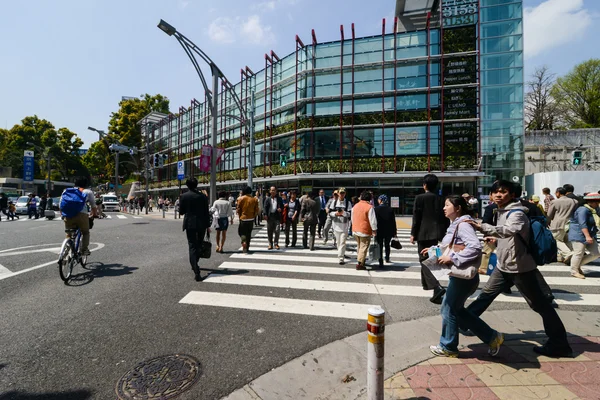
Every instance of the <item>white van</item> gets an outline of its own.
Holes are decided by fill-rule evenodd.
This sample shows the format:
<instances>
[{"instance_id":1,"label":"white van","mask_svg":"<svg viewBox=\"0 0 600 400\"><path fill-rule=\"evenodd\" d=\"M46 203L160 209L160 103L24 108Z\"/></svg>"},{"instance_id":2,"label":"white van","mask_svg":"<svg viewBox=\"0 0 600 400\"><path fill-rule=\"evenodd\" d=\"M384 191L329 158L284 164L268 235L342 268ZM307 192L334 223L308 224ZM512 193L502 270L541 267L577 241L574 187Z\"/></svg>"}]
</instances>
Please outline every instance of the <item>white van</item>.
<instances>
[{"instance_id":1,"label":"white van","mask_svg":"<svg viewBox=\"0 0 600 400\"><path fill-rule=\"evenodd\" d=\"M119 211L119 202L117 197L114 193L110 193L105 195L101 195L102 203L102 210L105 211Z\"/></svg>"}]
</instances>

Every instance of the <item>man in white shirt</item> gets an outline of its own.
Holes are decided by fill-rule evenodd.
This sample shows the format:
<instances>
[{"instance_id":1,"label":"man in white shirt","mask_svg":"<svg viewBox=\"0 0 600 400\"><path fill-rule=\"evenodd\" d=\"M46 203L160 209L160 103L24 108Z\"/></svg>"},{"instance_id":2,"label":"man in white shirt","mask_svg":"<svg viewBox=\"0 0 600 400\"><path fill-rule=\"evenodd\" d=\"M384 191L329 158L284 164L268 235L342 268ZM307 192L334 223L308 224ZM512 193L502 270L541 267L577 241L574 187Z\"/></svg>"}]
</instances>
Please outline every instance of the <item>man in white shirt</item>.
<instances>
[{"instance_id":1,"label":"man in white shirt","mask_svg":"<svg viewBox=\"0 0 600 400\"><path fill-rule=\"evenodd\" d=\"M347 241L349 225L352 207L351 202L345 198L346 194L345 188L341 188L337 191L339 195L333 201L329 209L329 216L332 222L333 231L337 244L339 264L344 266L345 262L346 241ZM327 231L325 231L325 237L327 240Z\"/></svg>"}]
</instances>

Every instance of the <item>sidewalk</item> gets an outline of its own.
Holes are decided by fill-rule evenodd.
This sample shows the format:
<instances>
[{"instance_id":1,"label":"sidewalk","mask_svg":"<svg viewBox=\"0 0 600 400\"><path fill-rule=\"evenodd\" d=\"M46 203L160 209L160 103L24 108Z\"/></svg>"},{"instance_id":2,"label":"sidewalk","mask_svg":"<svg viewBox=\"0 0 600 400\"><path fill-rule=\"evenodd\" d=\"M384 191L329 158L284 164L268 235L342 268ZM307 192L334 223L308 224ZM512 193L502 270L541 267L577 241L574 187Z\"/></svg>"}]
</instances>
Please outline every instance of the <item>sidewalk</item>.
<instances>
[{"instance_id":1,"label":"sidewalk","mask_svg":"<svg viewBox=\"0 0 600 400\"><path fill-rule=\"evenodd\" d=\"M531 310L503 311L487 311L483 317L490 325L506 333L506 341L498 356L493 358L487 355L487 346L481 344L477 338L460 336L462 348L458 359L433 357L429 350L429 345L438 343L442 319L438 316L396 323L386 326L385 366L385 399L471 399L476 400L499 399L600 399L600 312L558 311L569 333L575 357L571 359L555 359L539 356L531 350L533 345L545 341L541 318ZM258 378L228 396L223 400L338 399L355 399L366 400L366 360L367 344L366 331L329 344L304 355Z\"/></svg>"}]
</instances>

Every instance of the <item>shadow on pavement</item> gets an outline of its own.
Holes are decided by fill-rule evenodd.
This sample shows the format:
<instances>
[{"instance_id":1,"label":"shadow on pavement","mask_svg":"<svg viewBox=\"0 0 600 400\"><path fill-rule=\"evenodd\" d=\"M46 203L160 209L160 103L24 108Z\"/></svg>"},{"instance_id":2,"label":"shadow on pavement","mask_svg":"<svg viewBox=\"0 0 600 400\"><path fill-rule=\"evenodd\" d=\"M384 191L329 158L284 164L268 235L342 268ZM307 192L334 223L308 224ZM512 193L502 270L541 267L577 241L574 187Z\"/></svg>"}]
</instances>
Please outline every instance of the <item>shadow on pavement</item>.
<instances>
[{"instance_id":1,"label":"shadow on pavement","mask_svg":"<svg viewBox=\"0 0 600 400\"><path fill-rule=\"evenodd\" d=\"M249 270L239 269L218 269L200 268L200 271L205 271L210 273L208 274L216 273L214 274L225 275L234 275L245 274L249 273Z\"/></svg>"},{"instance_id":2,"label":"shadow on pavement","mask_svg":"<svg viewBox=\"0 0 600 400\"><path fill-rule=\"evenodd\" d=\"M67 392L39 393L41 394L30 393L15 391L8 392L4 394L0 395L0 400L84 400L92 398L92 392L88 390L82 389L83 390L78 390Z\"/></svg>"},{"instance_id":3,"label":"shadow on pavement","mask_svg":"<svg viewBox=\"0 0 600 400\"><path fill-rule=\"evenodd\" d=\"M106 264L99 262L92 262L83 267L83 268L88 271L72 275L70 280L65 284L69 286L82 286L91 283L95 278L113 277L131 274L135 270L139 268L135 267L131 267L120 264Z\"/></svg>"}]
</instances>

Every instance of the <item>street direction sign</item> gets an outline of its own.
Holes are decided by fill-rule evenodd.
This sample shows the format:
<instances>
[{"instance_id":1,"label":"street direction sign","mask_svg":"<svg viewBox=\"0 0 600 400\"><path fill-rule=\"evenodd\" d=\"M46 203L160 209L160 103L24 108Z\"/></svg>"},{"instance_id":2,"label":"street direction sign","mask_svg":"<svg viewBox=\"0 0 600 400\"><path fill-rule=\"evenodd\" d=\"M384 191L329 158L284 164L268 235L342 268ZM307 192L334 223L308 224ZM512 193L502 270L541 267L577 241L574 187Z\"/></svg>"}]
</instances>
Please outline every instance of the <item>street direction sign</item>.
<instances>
[{"instance_id":1,"label":"street direction sign","mask_svg":"<svg viewBox=\"0 0 600 400\"><path fill-rule=\"evenodd\" d=\"M179 180L183 180L185 176L185 170L183 161L178 161L177 166L178 181Z\"/></svg>"},{"instance_id":2,"label":"street direction sign","mask_svg":"<svg viewBox=\"0 0 600 400\"><path fill-rule=\"evenodd\" d=\"M23 167L23 182L33 182L34 176L34 152L29 150L24 150Z\"/></svg>"}]
</instances>

